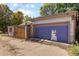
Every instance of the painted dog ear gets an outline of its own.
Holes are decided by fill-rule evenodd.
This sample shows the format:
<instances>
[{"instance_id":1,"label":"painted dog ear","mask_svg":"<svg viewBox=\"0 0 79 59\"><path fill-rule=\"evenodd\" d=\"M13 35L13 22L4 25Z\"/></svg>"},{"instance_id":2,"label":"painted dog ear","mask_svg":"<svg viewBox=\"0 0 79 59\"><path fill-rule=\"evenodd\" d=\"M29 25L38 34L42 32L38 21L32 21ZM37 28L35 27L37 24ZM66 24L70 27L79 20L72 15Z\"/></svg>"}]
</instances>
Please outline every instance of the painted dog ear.
<instances>
[{"instance_id":1,"label":"painted dog ear","mask_svg":"<svg viewBox=\"0 0 79 59\"><path fill-rule=\"evenodd\" d=\"M56 32L56 30L53 31Z\"/></svg>"}]
</instances>

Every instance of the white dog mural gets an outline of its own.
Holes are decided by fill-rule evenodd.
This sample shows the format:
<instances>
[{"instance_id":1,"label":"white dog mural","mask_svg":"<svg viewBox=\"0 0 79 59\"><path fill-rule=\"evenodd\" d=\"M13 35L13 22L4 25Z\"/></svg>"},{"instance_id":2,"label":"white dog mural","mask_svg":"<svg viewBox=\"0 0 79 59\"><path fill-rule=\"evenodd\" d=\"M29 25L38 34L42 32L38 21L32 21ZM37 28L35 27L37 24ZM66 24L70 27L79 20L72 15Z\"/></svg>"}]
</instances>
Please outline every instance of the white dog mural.
<instances>
[{"instance_id":1,"label":"white dog mural","mask_svg":"<svg viewBox=\"0 0 79 59\"><path fill-rule=\"evenodd\" d=\"M51 33L51 40L57 41L57 39L56 30L52 30Z\"/></svg>"}]
</instances>

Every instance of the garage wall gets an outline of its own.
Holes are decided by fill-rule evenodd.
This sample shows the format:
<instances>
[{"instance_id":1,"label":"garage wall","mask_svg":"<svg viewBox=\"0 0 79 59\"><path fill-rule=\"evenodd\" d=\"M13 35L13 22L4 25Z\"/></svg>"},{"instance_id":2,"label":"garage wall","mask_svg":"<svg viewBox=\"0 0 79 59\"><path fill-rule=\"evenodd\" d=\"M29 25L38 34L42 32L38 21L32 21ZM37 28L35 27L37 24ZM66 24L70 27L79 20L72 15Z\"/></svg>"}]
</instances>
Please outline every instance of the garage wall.
<instances>
[{"instance_id":1,"label":"garage wall","mask_svg":"<svg viewBox=\"0 0 79 59\"><path fill-rule=\"evenodd\" d=\"M46 20L41 20L35 21L31 24L40 24L51 23L64 22L66 22L71 21L72 17L71 16L67 16L67 17L55 18L50 19Z\"/></svg>"},{"instance_id":2,"label":"garage wall","mask_svg":"<svg viewBox=\"0 0 79 59\"><path fill-rule=\"evenodd\" d=\"M71 20L69 26L70 24L69 28L70 32L69 31L70 35L69 42L73 42L75 38L75 34L76 24L76 18L74 21L73 19ZM72 18L73 18L73 17L72 16Z\"/></svg>"}]
</instances>

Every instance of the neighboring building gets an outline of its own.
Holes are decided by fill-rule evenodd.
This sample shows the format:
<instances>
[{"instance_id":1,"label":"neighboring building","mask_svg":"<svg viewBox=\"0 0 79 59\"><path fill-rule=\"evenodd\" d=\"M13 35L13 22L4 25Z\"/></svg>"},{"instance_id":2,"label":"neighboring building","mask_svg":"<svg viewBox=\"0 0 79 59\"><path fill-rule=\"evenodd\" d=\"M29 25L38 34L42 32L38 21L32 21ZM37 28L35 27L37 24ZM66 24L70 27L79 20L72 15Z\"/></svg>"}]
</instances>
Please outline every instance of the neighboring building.
<instances>
[{"instance_id":1,"label":"neighboring building","mask_svg":"<svg viewBox=\"0 0 79 59\"><path fill-rule=\"evenodd\" d=\"M27 36L27 37L30 36L28 37L37 38L44 39L57 41L60 42L71 43L75 41L75 34L76 24L77 16L77 12L68 12L66 13L62 13L56 14L49 16L35 18L33 19L32 24L28 25L30 26L25 25L25 29L26 27L27 29L26 29L22 31L25 31L25 33L28 32L27 30L28 30L28 29L27 27L29 27L29 35L28 33ZM14 30L13 28L13 32L16 32ZM19 36L22 36L20 34L19 32ZM22 30L17 30L17 31L21 31ZM10 29L11 28L7 29L10 30ZM10 32L9 30L8 34ZM24 35L25 36L26 38L26 35Z\"/></svg>"},{"instance_id":2,"label":"neighboring building","mask_svg":"<svg viewBox=\"0 0 79 59\"><path fill-rule=\"evenodd\" d=\"M29 37L30 33L30 29L29 25L22 24L20 25L12 26L8 26L8 35L14 37L23 39L27 39ZM27 36L27 34L28 34L28 35Z\"/></svg>"}]
</instances>

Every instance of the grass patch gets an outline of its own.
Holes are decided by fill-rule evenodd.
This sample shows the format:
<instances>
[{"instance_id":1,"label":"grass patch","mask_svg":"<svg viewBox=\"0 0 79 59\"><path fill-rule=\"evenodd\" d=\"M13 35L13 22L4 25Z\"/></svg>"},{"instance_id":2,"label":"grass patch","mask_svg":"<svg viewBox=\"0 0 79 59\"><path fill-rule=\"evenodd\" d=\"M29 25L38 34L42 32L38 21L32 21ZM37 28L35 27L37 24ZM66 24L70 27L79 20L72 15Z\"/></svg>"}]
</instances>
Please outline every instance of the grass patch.
<instances>
[{"instance_id":1,"label":"grass patch","mask_svg":"<svg viewBox=\"0 0 79 59\"><path fill-rule=\"evenodd\" d=\"M73 45L73 51L74 55L79 56L79 45L75 45L74 47Z\"/></svg>"},{"instance_id":2,"label":"grass patch","mask_svg":"<svg viewBox=\"0 0 79 59\"><path fill-rule=\"evenodd\" d=\"M71 55L79 56L79 44L77 45L73 45L73 46L69 48L69 51Z\"/></svg>"}]
</instances>

